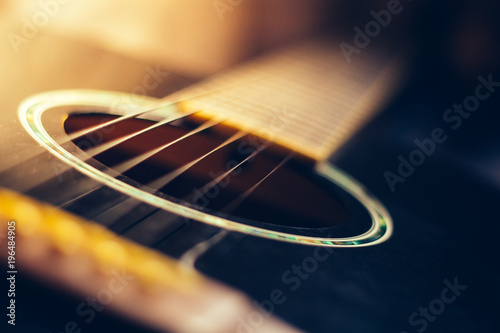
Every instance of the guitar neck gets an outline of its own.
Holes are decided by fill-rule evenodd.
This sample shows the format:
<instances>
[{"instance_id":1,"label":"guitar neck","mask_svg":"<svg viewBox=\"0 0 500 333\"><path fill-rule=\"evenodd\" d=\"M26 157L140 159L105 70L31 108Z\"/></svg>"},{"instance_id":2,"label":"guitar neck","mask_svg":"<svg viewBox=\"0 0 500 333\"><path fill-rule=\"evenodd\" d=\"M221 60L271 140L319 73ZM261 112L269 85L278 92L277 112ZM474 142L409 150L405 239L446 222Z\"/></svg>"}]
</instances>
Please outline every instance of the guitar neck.
<instances>
[{"instance_id":1,"label":"guitar neck","mask_svg":"<svg viewBox=\"0 0 500 333\"><path fill-rule=\"evenodd\" d=\"M391 96L398 81L399 62L393 57L378 57L371 54L363 54L356 60L347 65L338 45L316 40L267 55L240 67L216 76L161 100L163 104L173 99L182 101L180 106L188 112L200 111L208 117L230 119L226 122L236 127L262 136L317 160L324 160L338 149L378 113Z\"/></svg>"}]
</instances>

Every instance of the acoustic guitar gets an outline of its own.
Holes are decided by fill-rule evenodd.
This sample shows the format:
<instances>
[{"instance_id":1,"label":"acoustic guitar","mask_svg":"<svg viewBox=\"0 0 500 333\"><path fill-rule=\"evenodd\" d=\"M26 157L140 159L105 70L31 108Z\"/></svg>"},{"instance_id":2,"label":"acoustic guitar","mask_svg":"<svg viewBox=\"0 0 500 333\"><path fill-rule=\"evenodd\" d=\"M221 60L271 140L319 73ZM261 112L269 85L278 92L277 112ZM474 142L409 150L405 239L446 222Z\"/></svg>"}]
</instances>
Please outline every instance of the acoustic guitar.
<instances>
[{"instance_id":1,"label":"acoustic guitar","mask_svg":"<svg viewBox=\"0 0 500 333\"><path fill-rule=\"evenodd\" d=\"M92 90L68 90L43 93L27 98L9 118L18 120L6 129L12 146L1 148L7 152L0 162L0 211L6 236L2 239L9 287L6 321L9 329L27 328L26 315L16 310L17 274L30 275L66 290L79 300L58 330L62 332L97 331L94 320L108 310L151 330L182 332L463 332L488 331L498 310L498 261L495 256L498 215L493 206L498 200L498 188L468 173L446 147L454 134L457 118L446 117L420 126L410 108L425 109L431 102L407 92L423 83L405 81L400 58L365 52L348 65L337 45L318 39L279 50L160 99L130 94ZM484 74L476 83L483 94L494 94L496 79Z\"/></svg>"}]
</instances>

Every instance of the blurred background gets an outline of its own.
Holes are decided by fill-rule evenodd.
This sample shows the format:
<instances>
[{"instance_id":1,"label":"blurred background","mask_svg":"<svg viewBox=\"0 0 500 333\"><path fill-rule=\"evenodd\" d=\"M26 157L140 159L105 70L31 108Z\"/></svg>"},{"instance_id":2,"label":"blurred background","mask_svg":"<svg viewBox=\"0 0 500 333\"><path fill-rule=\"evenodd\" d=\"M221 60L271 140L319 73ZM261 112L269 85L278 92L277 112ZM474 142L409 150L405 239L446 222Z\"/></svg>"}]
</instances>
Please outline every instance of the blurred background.
<instances>
[{"instance_id":1,"label":"blurred background","mask_svg":"<svg viewBox=\"0 0 500 333\"><path fill-rule=\"evenodd\" d=\"M393 15L388 25L370 41L369 47L402 50L420 65L440 70L448 69L455 73L457 79L465 80L476 77L479 72L498 71L500 57L498 15L498 2L490 0L428 1L378 1L273 0L192 0L188 1L138 0L0 0L2 35L1 49L3 77L14 84L20 79L27 89L43 76L48 89L58 81L70 87L72 78L77 82L87 81L86 75L96 77L96 72L113 72L114 65L133 82L138 67L145 65L157 66L183 77L195 80L208 76L272 48L315 35L328 33L332 39L352 43L356 27L363 29L373 17L372 11L377 12L386 9L391 2L400 11ZM34 70L43 71L52 66L50 73L37 74ZM114 89L125 89L119 85Z\"/></svg>"},{"instance_id":2,"label":"blurred background","mask_svg":"<svg viewBox=\"0 0 500 333\"><path fill-rule=\"evenodd\" d=\"M390 206L404 205L419 200L414 213L423 217L440 214L452 224L458 219L475 219L480 208L485 219L481 223L489 234L499 232L489 215L495 196L500 190L500 169L499 92L492 95L455 135L440 148L439 153L421 172L404 185L396 198L391 194L381 174L389 168L395 169L398 154L406 155L414 149L413 140L426 135L441 124L444 111L474 92L480 74L500 82L500 2L492 0L377 1L341 0L193 0L186 1L153 0L0 0L0 106L9 112L0 111L0 132L17 120L9 116L21 100L35 93L57 89L86 88L122 91L161 97L280 46L321 35L339 43L344 41L353 45L357 27L363 28L373 17L372 11L386 10L391 3L401 9L370 43L369 47L400 54L406 60L405 75L408 79L386 111L365 131L373 144L360 149L368 154L349 153L342 165ZM59 316L66 319L79 301L65 298L56 291L42 287L29 278L22 280L20 302L32 308L26 310L36 325L44 325L44 331L62 327L52 310L42 310L48 299L53 299ZM458 211L444 198L456 192L465 206ZM498 247L493 238L485 240L483 245L492 258ZM98 332L101 324L114 323L114 319L104 316L93 323L93 331ZM136 327L123 324L121 332L134 331ZM378 160L369 171L359 166ZM23 318L27 331L38 331ZM9 145L9 138L0 136L3 145ZM389 147L380 154L380 147Z\"/></svg>"},{"instance_id":3,"label":"blurred background","mask_svg":"<svg viewBox=\"0 0 500 333\"><path fill-rule=\"evenodd\" d=\"M161 96L269 50L291 42L322 34L340 42L354 43L355 27L363 29L373 17L372 11L386 10L390 2L400 10L370 43L369 48L403 52L408 60L407 72L412 73L431 73L434 81L441 73L462 83L473 81L481 73L499 72L500 60L499 3L493 0L425 1L378 1L276 0L202 0L178 1L156 0L0 0L0 27L2 35L0 47L0 70L2 74L2 88L0 97L5 107L15 107L22 98L40 91L63 88L100 88L130 92L145 93L135 86L153 70L164 72L159 84L145 92L150 95Z\"/></svg>"}]
</instances>

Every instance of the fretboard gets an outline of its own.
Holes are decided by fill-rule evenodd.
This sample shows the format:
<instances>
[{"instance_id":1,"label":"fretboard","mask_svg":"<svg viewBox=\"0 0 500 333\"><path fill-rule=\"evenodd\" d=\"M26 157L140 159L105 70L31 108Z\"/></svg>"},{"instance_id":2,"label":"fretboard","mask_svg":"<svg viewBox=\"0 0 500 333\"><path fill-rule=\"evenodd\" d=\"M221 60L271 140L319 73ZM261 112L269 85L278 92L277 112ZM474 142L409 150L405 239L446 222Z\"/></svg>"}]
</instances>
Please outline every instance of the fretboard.
<instances>
[{"instance_id":1,"label":"fretboard","mask_svg":"<svg viewBox=\"0 0 500 333\"><path fill-rule=\"evenodd\" d=\"M175 100L184 100L180 106L189 111L202 110L207 116L228 119L229 123L244 130L258 134L316 159L321 160L326 158L340 147L381 110L393 91L397 82L397 61L393 58L381 57L377 58L367 54L362 54L354 61L348 64L337 44L316 41L306 43L267 55L240 67L223 73L175 94ZM169 96L161 102L166 102L174 96Z\"/></svg>"}]
</instances>

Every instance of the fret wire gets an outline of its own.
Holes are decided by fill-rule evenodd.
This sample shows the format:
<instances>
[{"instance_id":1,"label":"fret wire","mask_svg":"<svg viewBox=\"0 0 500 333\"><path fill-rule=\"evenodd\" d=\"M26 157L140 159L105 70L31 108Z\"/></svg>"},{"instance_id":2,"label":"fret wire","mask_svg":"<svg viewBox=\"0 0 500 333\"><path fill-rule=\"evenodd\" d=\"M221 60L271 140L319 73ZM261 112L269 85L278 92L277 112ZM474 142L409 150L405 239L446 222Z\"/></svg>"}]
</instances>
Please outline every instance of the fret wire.
<instances>
[{"instance_id":1,"label":"fret wire","mask_svg":"<svg viewBox=\"0 0 500 333\"><path fill-rule=\"evenodd\" d=\"M189 87L187 94L185 91L186 89L176 92L164 98L159 100L159 105L153 108L146 110L142 110L138 112L120 117L101 124L72 133L63 141L58 144L62 145L67 144L76 139L98 130L125 120L137 117L144 114L156 111L171 105L188 101L196 98L208 96L212 94L216 94L221 92L239 88L250 82L257 80L269 75L267 74L264 76L250 79L243 81L235 79L235 84L226 84L213 89L209 89L208 93L204 81L200 82ZM45 152L40 152L40 148L38 147L30 147L18 152L18 155L25 154L18 163L4 167L0 165L0 172L11 170L20 165L38 157L43 156ZM211 106L212 107L216 107L219 105ZM200 94L199 90L203 90ZM225 80L226 82L230 80Z\"/></svg>"},{"instance_id":2,"label":"fret wire","mask_svg":"<svg viewBox=\"0 0 500 333\"><path fill-rule=\"evenodd\" d=\"M189 111L177 117L171 118L167 118L156 123L144 129L121 138L116 139L103 145L94 147L86 152L89 155L93 157L124 142L148 131L161 126L186 117L194 114L200 112L202 113L214 108L218 108L224 105L233 102L231 101L224 101L218 103L214 106L206 107L201 110ZM158 152L163 149L175 143L192 135L198 132L194 131L166 145L161 149ZM148 158L157 153L157 152L142 160L141 162ZM218 121L214 123L214 126L222 122ZM244 95L240 97L234 99L243 99ZM235 86L232 88L238 88L242 86ZM200 131L205 129L207 128L201 128ZM149 113L156 110L150 110ZM128 170L126 169L120 172Z\"/></svg>"},{"instance_id":3,"label":"fret wire","mask_svg":"<svg viewBox=\"0 0 500 333\"><path fill-rule=\"evenodd\" d=\"M128 170L163 150L176 143L213 126L220 124L223 121L208 121L195 129L177 139L151 151L136 157L121 164L115 167L114 170L120 173L122 173ZM105 145L105 148L97 149L97 148L102 146L95 147L86 152L88 155L94 156L107 150L140 134L141 134L165 124L199 112L200 111L193 111L179 117L171 119L168 118L164 120L152 125L147 128L140 131L115 140ZM97 188L81 195L69 201L62 204L61 208L99 189Z\"/></svg>"},{"instance_id":4,"label":"fret wire","mask_svg":"<svg viewBox=\"0 0 500 333\"><path fill-rule=\"evenodd\" d=\"M333 137L337 137L341 140L345 132L349 133L353 131L357 124L365 118L367 110L357 108L354 113L352 109L353 105L351 100L355 96L345 96L348 95L354 95L361 90L365 92L370 85L359 84L347 89L347 85L340 85L339 88L346 88L346 95L342 95L343 99L334 98L339 93L338 89L335 96L329 96L327 91L324 96L319 90L314 90L313 87L298 85L297 89L294 89L292 81L282 80L281 84L276 88L285 88L284 91L276 92L276 95L283 95L293 89L292 96L295 98L302 97L304 101L317 102L314 98L315 95L322 96L324 102L311 105L320 106L318 109L322 109L326 106L328 101L333 101L338 108L352 111L348 114L345 112L334 112L322 114L322 122L312 123L308 124L309 131L296 131L299 133L309 134L309 132L324 135L326 126L324 122L336 125L340 123L342 127L334 127L337 133L331 133L327 138L318 138L325 141L322 143L330 143ZM182 255L181 260L194 266L198 258L199 258L211 248L220 243L229 233L227 230L221 229L208 239L193 246ZM189 101L197 97L189 98L181 98L176 102L170 102L168 99L166 104L153 109L139 112L134 115L122 116L107 123L102 124L90 129L86 129L72 134L68 142L84 135L127 119L134 118L146 113L155 111L172 104ZM222 211L231 212L235 210L238 206L254 192L257 187L287 162L294 154L289 154L272 170L264 177L254 185L238 197L225 206ZM94 156L132 138L162 125L157 123L148 128L121 138L115 140L99 148L95 147L86 152L90 155ZM221 91L226 94L218 98L212 98L222 104L226 104L228 100L232 102L234 97L228 92L228 88L226 86L206 94L207 95ZM306 69L303 62L297 61L296 57L289 56L287 60L290 64L298 66L302 70ZM286 125L286 130L298 130L301 123L294 123ZM316 70L320 71L318 64L308 64L307 71ZM167 179L167 183L192 166L185 165L183 170L177 169L180 173L171 179ZM219 177L207 184L214 186L224 178ZM249 87L240 83L236 85L236 89L244 90ZM252 93L247 95L250 100L254 99L256 90L251 88ZM277 82L269 81L269 85L263 89L266 89L275 86ZM325 61L325 69L330 64L330 60L320 59ZM196 162L209 155L205 155L190 163ZM282 69L278 67L276 71L279 76ZM311 140L307 137L303 142L307 143ZM247 158L239 164L242 164L250 158ZM299 111L299 116L306 115ZM154 155L155 153L145 158L146 159ZM226 177L231 171L225 173ZM144 219L139 219L138 224ZM203 99L203 95L197 96ZM76 138L72 136L79 134ZM134 165L140 164L143 160ZM255 80L263 79L260 77ZM137 205L130 208L134 209ZM262 66L267 69L266 65ZM253 107L253 103L249 103Z\"/></svg>"},{"instance_id":5,"label":"fret wire","mask_svg":"<svg viewBox=\"0 0 500 333\"><path fill-rule=\"evenodd\" d=\"M159 105L153 108L126 115L116 119L94 126L89 129L84 129L80 131L74 133L70 135L68 141L61 144L63 144L89 134L92 132L128 119L134 118L145 114L157 111L163 108L184 102L195 98L204 97L224 91L226 92L231 89L238 88L249 82L256 80L261 78L254 78L244 82L239 82L233 85L223 87L210 90L210 91L197 94L193 96L185 96L182 91L172 94L161 100ZM196 84L191 87L190 91L196 91L197 85L202 85L203 81L198 84ZM179 97L175 98L177 94Z\"/></svg>"}]
</instances>

